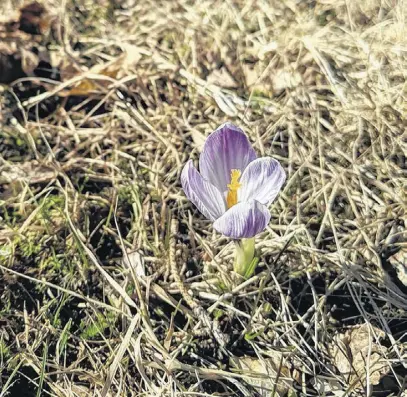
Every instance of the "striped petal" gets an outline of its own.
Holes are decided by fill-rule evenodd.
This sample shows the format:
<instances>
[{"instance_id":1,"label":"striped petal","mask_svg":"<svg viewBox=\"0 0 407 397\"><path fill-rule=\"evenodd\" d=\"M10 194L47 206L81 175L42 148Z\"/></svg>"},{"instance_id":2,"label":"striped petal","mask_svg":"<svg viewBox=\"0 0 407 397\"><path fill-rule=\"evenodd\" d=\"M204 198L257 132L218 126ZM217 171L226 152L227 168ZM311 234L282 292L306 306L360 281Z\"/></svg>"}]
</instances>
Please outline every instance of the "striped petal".
<instances>
[{"instance_id":1,"label":"striped petal","mask_svg":"<svg viewBox=\"0 0 407 397\"><path fill-rule=\"evenodd\" d=\"M226 211L225 202L222 193L214 186L203 178L194 166L192 160L189 160L184 167L181 176L181 183L184 191L189 200L193 203L204 216L212 221L214 221L222 215Z\"/></svg>"},{"instance_id":2,"label":"striped petal","mask_svg":"<svg viewBox=\"0 0 407 397\"><path fill-rule=\"evenodd\" d=\"M263 157L255 160L249 164L243 173L240 180L241 186L238 199L242 202L244 201L255 200L266 206L272 203L276 197L285 181L286 177L285 171L277 160L269 157Z\"/></svg>"},{"instance_id":3,"label":"striped petal","mask_svg":"<svg viewBox=\"0 0 407 397\"><path fill-rule=\"evenodd\" d=\"M219 232L226 236L234 239L249 238L253 237L265 229L270 220L270 213L265 206L254 200L251 201L239 203L230 208L227 212L214 222L213 227Z\"/></svg>"},{"instance_id":4,"label":"striped petal","mask_svg":"<svg viewBox=\"0 0 407 397\"><path fill-rule=\"evenodd\" d=\"M230 181L231 173L232 169L244 170L250 162L256 159L256 154L248 139L241 129L230 123L226 123L222 125L207 138L199 162L200 172L205 179L209 181L222 192L227 191L227 185Z\"/></svg>"}]
</instances>

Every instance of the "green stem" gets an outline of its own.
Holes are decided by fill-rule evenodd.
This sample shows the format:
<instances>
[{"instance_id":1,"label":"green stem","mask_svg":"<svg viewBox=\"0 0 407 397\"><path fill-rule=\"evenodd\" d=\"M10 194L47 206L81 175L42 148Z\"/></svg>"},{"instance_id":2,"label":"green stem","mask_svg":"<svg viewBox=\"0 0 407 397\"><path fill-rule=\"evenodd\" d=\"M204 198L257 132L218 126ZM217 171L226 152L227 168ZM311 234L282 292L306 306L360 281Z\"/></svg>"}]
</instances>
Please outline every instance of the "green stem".
<instances>
[{"instance_id":1,"label":"green stem","mask_svg":"<svg viewBox=\"0 0 407 397\"><path fill-rule=\"evenodd\" d=\"M234 267L234 271L239 274L246 278L251 276L252 271L252 267L253 261L257 258L254 258L255 245L255 241L254 236L253 238L237 240L235 241L236 253Z\"/></svg>"}]
</instances>

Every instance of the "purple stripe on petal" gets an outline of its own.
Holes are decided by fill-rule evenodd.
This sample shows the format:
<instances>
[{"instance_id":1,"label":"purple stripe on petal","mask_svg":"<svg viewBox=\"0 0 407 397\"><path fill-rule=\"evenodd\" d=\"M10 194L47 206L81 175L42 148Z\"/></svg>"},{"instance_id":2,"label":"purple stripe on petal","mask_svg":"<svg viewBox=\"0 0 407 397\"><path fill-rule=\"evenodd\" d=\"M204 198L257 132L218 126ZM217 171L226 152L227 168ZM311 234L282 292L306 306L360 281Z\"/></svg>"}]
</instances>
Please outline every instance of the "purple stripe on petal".
<instances>
[{"instance_id":1,"label":"purple stripe on petal","mask_svg":"<svg viewBox=\"0 0 407 397\"><path fill-rule=\"evenodd\" d=\"M256 154L247 137L241 129L230 123L226 123L222 125L208 137L205 143L199 162L200 171L203 177L217 187L220 191L225 192L227 189L227 184L230 183L231 170L234 169L244 170L250 162L256 159Z\"/></svg>"},{"instance_id":2,"label":"purple stripe on petal","mask_svg":"<svg viewBox=\"0 0 407 397\"><path fill-rule=\"evenodd\" d=\"M212 221L214 221L222 215L226 211L225 202L222 193L214 186L203 178L194 166L192 160L189 160L184 167L181 176L181 183L184 191L189 200L196 206L203 215Z\"/></svg>"},{"instance_id":3,"label":"purple stripe on petal","mask_svg":"<svg viewBox=\"0 0 407 397\"><path fill-rule=\"evenodd\" d=\"M227 212L214 222L213 227L219 232L228 237L235 239L250 238L263 231L266 227L270 220L270 213L265 206L254 200L251 201L239 203L230 208Z\"/></svg>"},{"instance_id":4,"label":"purple stripe on petal","mask_svg":"<svg viewBox=\"0 0 407 397\"><path fill-rule=\"evenodd\" d=\"M278 161L269 157L263 157L255 160L251 162L243 173L240 179L241 186L238 197L239 201L248 201L252 199L256 200L262 204L267 206L273 202L280 190L286 178L286 175L284 170Z\"/></svg>"}]
</instances>

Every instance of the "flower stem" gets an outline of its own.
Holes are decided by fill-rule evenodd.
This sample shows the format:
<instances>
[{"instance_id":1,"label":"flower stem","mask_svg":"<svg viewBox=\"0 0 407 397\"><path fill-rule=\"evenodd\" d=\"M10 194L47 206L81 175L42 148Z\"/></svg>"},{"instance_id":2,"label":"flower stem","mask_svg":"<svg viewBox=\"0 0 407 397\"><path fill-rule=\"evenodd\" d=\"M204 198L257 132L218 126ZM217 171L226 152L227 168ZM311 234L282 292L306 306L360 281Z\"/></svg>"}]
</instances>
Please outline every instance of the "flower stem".
<instances>
[{"instance_id":1,"label":"flower stem","mask_svg":"<svg viewBox=\"0 0 407 397\"><path fill-rule=\"evenodd\" d=\"M235 256L234 271L244 277L247 278L251 276L257 263L257 258L254 257L255 245L255 241L254 236L253 238L237 240L235 242L236 252Z\"/></svg>"}]
</instances>

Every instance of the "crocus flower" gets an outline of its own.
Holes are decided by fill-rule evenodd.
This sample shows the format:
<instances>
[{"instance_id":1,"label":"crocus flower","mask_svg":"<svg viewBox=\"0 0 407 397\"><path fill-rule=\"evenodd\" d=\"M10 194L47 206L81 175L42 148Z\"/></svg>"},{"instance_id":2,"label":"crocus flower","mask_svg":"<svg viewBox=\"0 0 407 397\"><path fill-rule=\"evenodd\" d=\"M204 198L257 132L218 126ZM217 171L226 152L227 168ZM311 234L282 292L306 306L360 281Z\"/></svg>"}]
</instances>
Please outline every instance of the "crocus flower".
<instances>
[{"instance_id":1,"label":"crocus flower","mask_svg":"<svg viewBox=\"0 0 407 397\"><path fill-rule=\"evenodd\" d=\"M233 239L246 239L254 237L265 229L270 220L270 214L268 207L275 199L285 180L285 172L278 161L270 157L257 158L255 151L243 131L232 123L226 123L222 125L207 138L199 160L199 171L194 167L192 159L188 161L182 172L181 179L182 186L187 197L199 210L202 214L213 222L213 227L222 234Z\"/></svg>"}]
</instances>

